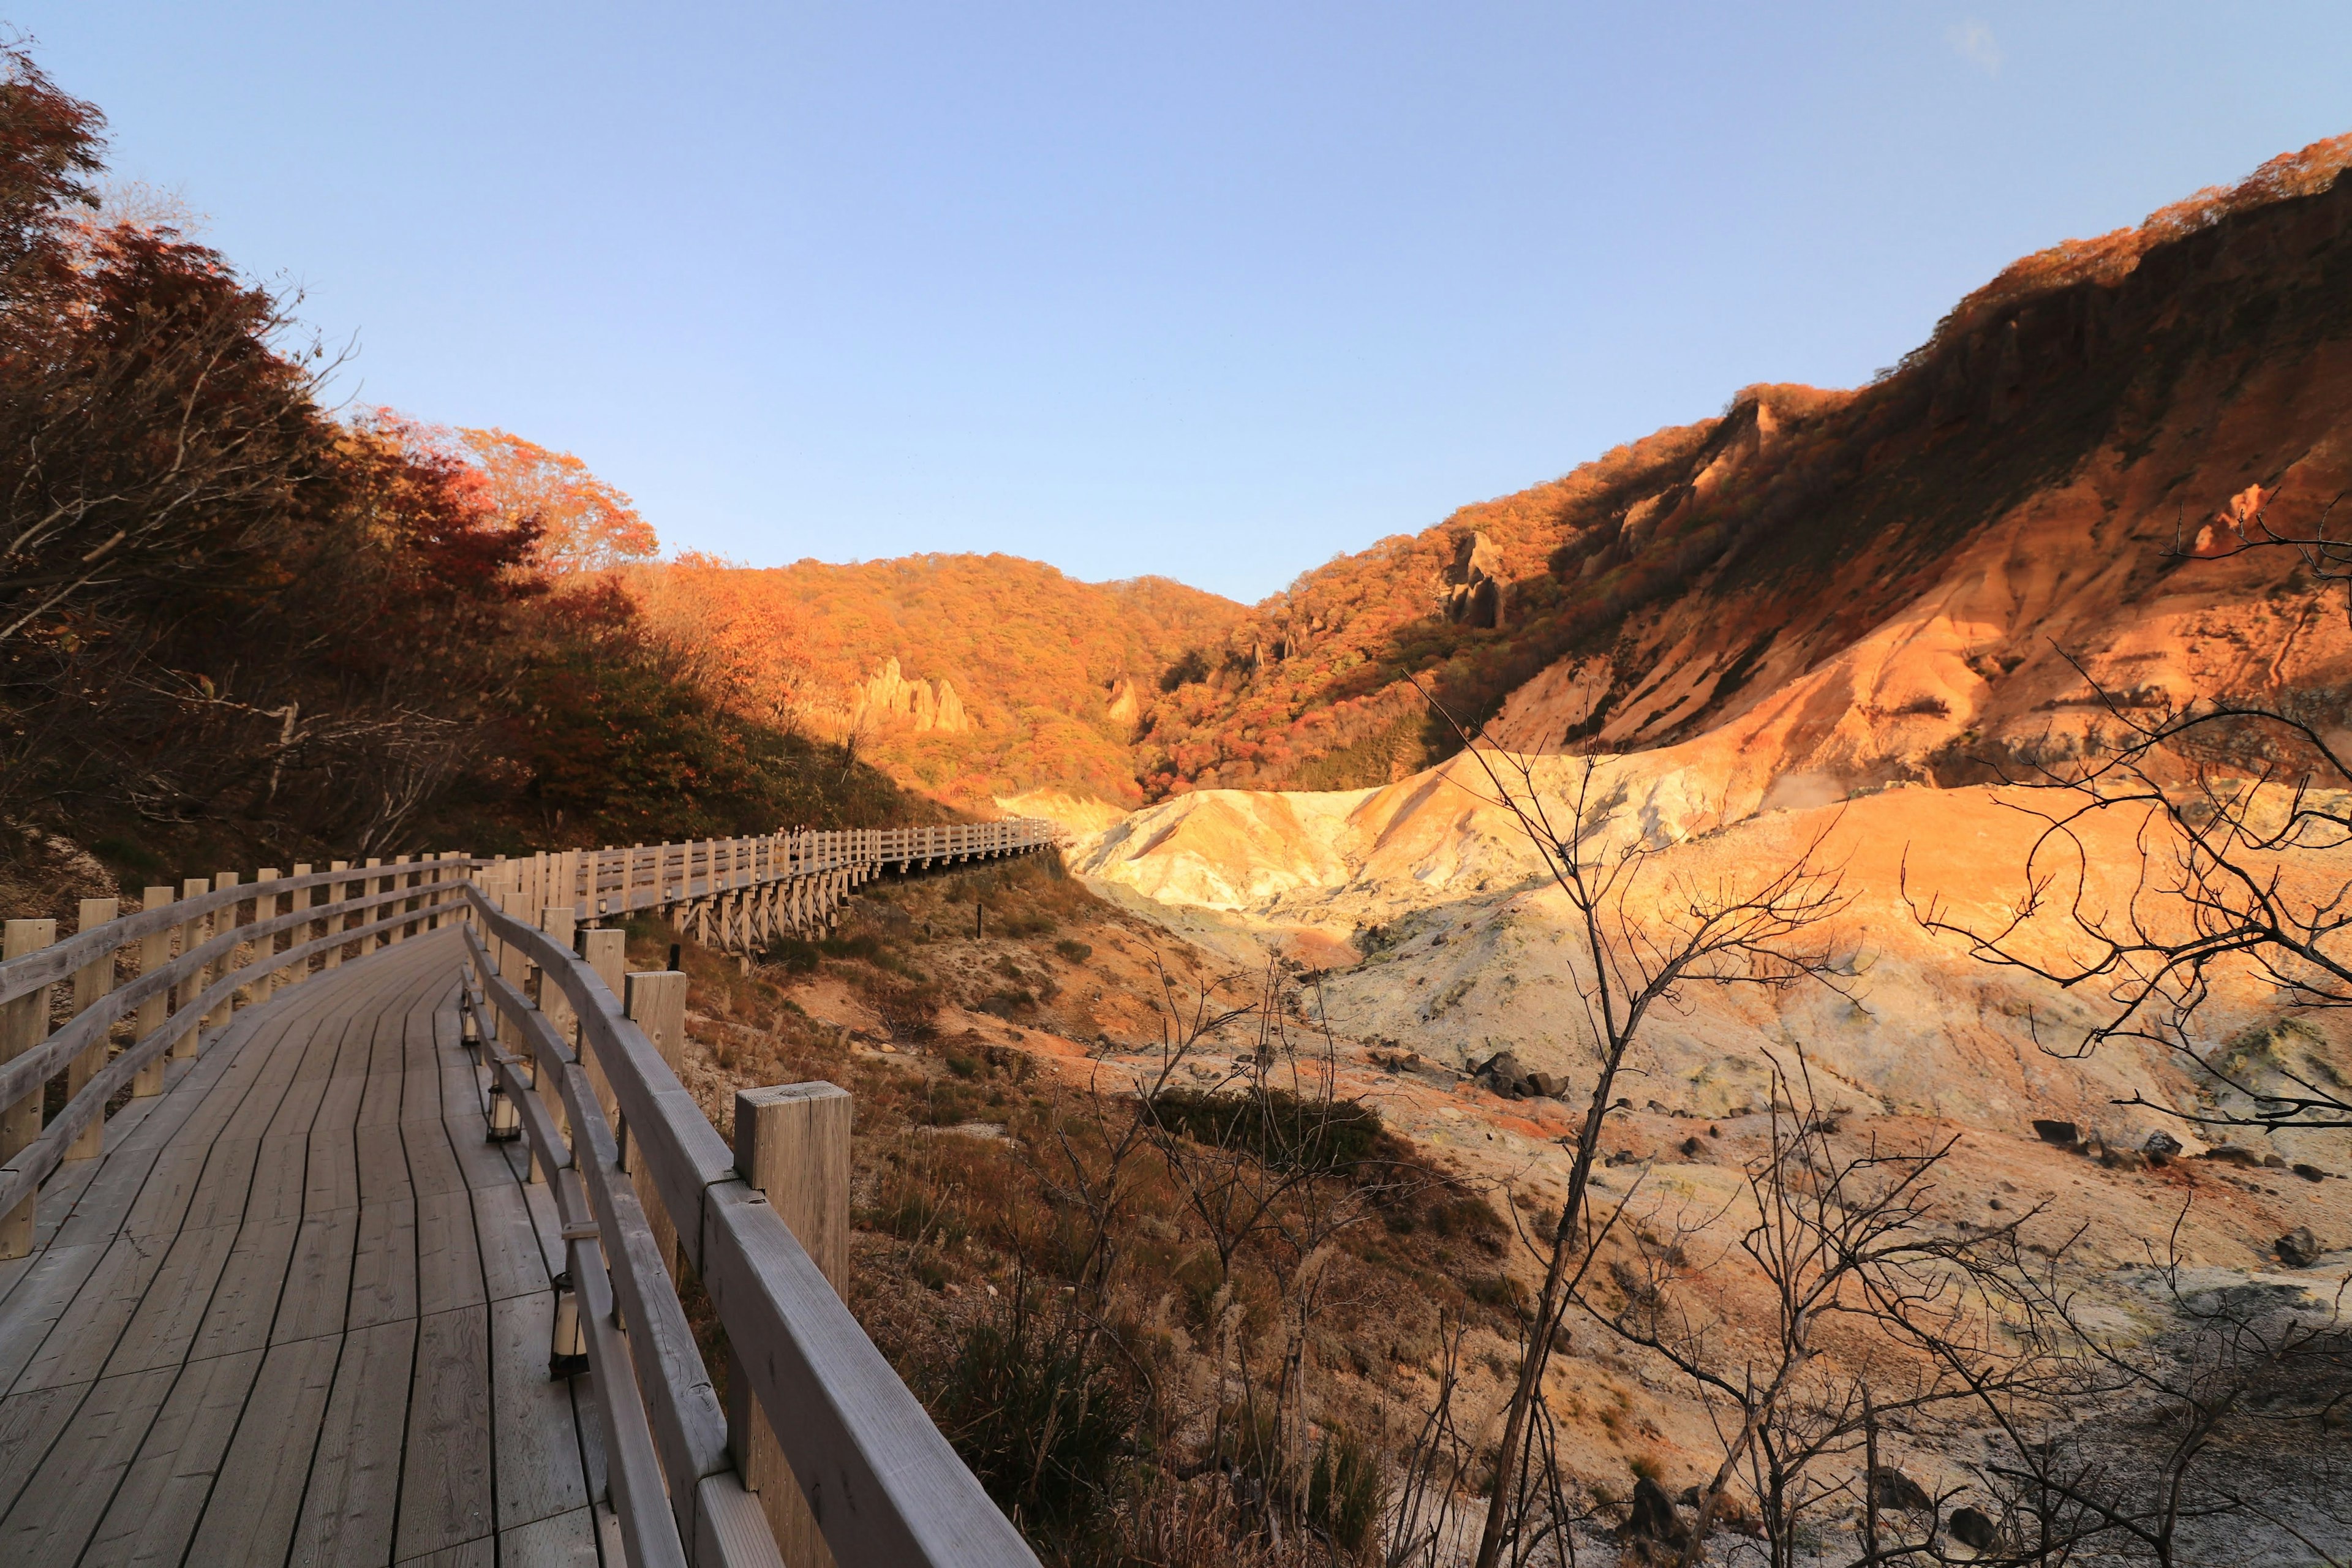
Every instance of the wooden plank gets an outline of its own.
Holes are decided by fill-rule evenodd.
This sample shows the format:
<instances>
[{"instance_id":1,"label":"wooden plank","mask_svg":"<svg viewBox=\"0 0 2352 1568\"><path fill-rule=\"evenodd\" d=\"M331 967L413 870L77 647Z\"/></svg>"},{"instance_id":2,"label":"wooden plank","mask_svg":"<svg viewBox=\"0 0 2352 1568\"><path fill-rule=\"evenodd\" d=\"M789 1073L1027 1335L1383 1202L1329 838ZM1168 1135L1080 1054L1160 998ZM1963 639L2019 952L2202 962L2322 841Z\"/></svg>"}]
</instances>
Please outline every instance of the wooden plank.
<instances>
[{"instance_id":1,"label":"wooden plank","mask_svg":"<svg viewBox=\"0 0 2352 1568\"><path fill-rule=\"evenodd\" d=\"M487 1298L492 1301L546 1291L551 1279L521 1184L509 1176L505 1186L478 1188L470 1194Z\"/></svg>"},{"instance_id":2,"label":"wooden plank","mask_svg":"<svg viewBox=\"0 0 2352 1568\"><path fill-rule=\"evenodd\" d=\"M401 1560L398 1568L493 1568L498 1561L498 1544L494 1538L484 1537L439 1551Z\"/></svg>"},{"instance_id":3,"label":"wooden plank","mask_svg":"<svg viewBox=\"0 0 2352 1568\"><path fill-rule=\"evenodd\" d=\"M466 1172L453 1145L451 1129L444 1122L438 1075L436 1071L423 1111L400 1124L401 1138L406 1152L410 1184L418 1196L465 1192L467 1185ZM476 1138L480 1138L481 1122L476 1118Z\"/></svg>"},{"instance_id":4,"label":"wooden plank","mask_svg":"<svg viewBox=\"0 0 2352 1568\"><path fill-rule=\"evenodd\" d=\"M491 1374L487 1307L477 1306L425 1317L417 1325L415 1366L409 1401L395 1558L418 1556L493 1533L492 1463L488 1401Z\"/></svg>"},{"instance_id":5,"label":"wooden plank","mask_svg":"<svg viewBox=\"0 0 2352 1568\"><path fill-rule=\"evenodd\" d=\"M361 1120L352 1131L361 1204L366 1205L413 1196L404 1146L396 1120L386 1123L365 1121L366 1111L362 1106ZM372 1084L382 1080L371 1078Z\"/></svg>"},{"instance_id":6,"label":"wooden plank","mask_svg":"<svg viewBox=\"0 0 2352 1568\"><path fill-rule=\"evenodd\" d=\"M174 1239L105 1363L106 1375L119 1374L162 1366L175 1366L184 1360L209 1305L218 1279L234 1247L239 1226L229 1225L184 1232Z\"/></svg>"},{"instance_id":7,"label":"wooden plank","mask_svg":"<svg viewBox=\"0 0 2352 1568\"><path fill-rule=\"evenodd\" d=\"M299 1220L308 1177L309 1137L306 1130L273 1135L257 1142L245 1205L240 1217L247 1225L264 1224L282 1220Z\"/></svg>"},{"instance_id":8,"label":"wooden plank","mask_svg":"<svg viewBox=\"0 0 2352 1568\"><path fill-rule=\"evenodd\" d=\"M423 1196L415 1203L417 1309L421 1316L485 1302L488 1299L482 1257L475 1232L471 1195L462 1190Z\"/></svg>"},{"instance_id":9,"label":"wooden plank","mask_svg":"<svg viewBox=\"0 0 2352 1568\"><path fill-rule=\"evenodd\" d=\"M0 1518L5 1516L46 1458L53 1443L80 1406L89 1389L85 1386L36 1390L0 1400Z\"/></svg>"},{"instance_id":10,"label":"wooden plank","mask_svg":"<svg viewBox=\"0 0 2352 1568\"><path fill-rule=\"evenodd\" d=\"M180 1373L90 1540L81 1564L178 1564L213 1494L215 1479L237 1427L263 1356L256 1350L190 1363Z\"/></svg>"},{"instance_id":11,"label":"wooden plank","mask_svg":"<svg viewBox=\"0 0 2352 1568\"><path fill-rule=\"evenodd\" d=\"M418 1280L415 1204L404 1199L364 1204L360 1210L351 1276L348 1328L354 1330L396 1320L416 1318Z\"/></svg>"},{"instance_id":12,"label":"wooden plank","mask_svg":"<svg viewBox=\"0 0 2352 1568\"><path fill-rule=\"evenodd\" d=\"M110 1246L14 1382L9 1392L92 1382L113 1350L123 1328L137 1310L149 1282L163 1264L163 1249L124 1236Z\"/></svg>"},{"instance_id":13,"label":"wooden plank","mask_svg":"<svg viewBox=\"0 0 2352 1568\"><path fill-rule=\"evenodd\" d=\"M44 987L0 1005L0 1061L10 1060L40 1048L51 1034L50 998ZM44 1092L30 1087L0 1096L0 1161L13 1158L36 1142L42 1133ZM0 951L5 952L14 973L42 951L56 946L57 922L51 919L9 919L5 922ZM0 1256L17 1257L28 1254L33 1244L37 1200L37 1193L0 1215Z\"/></svg>"},{"instance_id":14,"label":"wooden plank","mask_svg":"<svg viewBox=\"0 0 2352 1568\"><path fill-rule=\"evenodd\" d=\"M173 1064L183 1074L162 1100L139 1125L100 1161L101 1165L58 1228L50 1245L69 1247L91 1243L105 1244L114 1237L156 1163L231 1066L231 1053L224 1052Z\"/></svg>"},{"instance_id":15,"label":"wooden plank","mask_svg":"<svg viewBox=\"0 0 2352 1568\"><path fill-rule=\"evenodd\" d=\"M589 1501L569 1386L547 1374L555 1300L551 1291L496 1301L489 1309L493 1432L497 1462L497 1525L502 1532L551 1516L583 1510Z\"/></svg>"},{"instance_id":16,"label":"wooden plank","mask_svg":"<svg viewBox=\"0 0 2352 1568\"><path fill-rule=\"evenodd\" d=\"M353 1331L346 1337L323 1416L291 1548L290 1561L316 1564L390 1562L416 1327L412 1319Z\"/></svg>"},{"instance_id":17,"label":"wooden plank","mask_svg":"<svg viewBox=\"0 0 2352 1568\"><path fill-rule=\"evenodd\" d=\"M470 1083L445 1079L444 1130L469 1190L512 1184L516 1174L500 1149L488 1141L486 1121L480 1108L488 1076L470 1067L461 1069Z\"/></svg>"},{"instance_id":18,"label":"wooden plank","mask_svg":"<svg viewBox=\"0 0 2352 1568\"><path fill-rule=\"evenodd\" d=\"M592 1511L585 1507L502 1532L498 1540L499 1568L596 1568L600 1561L595 1521Z\"/></svg>"},{"instance_id":19,"label":"wooden plank","mask_svg":"<svg viewBox=\"0 0 2352 1568\"><path fill-rule=\"evenodd\" d=\"M564 1244L562 1239L562 1224L550 1184L536 1184L524 1186L523 1194L549 1279L566 1269Z\"/></svg>"},{"instance_id":20,"label":"wooden plank","mask_svg":"<svg viewBox=\"0 0 2352 1568\"><path fill-rule=\"evenodd\" d=\"M115 1243L108 1242L68 1247L51 1247L35 1258L33 1269L17 1283L5 1302L0 1302L0 1393L8 1392L47 1339L54 1324L64 1315L93 1271L102 1263Z\"/></svg>"},{"instance_id":21,"label":"wooden plank","mask_svg":"<svg viewBox=\"0 0 2352 1568\"><path fill-rule=\"evenodd\" d=\"M359 1224L359 1210L345 1206L306 1216L299 1226L270 1337L273 1345L343 1332L350 1295L350 1282Z\"/></svg>"},{"instance_id":22,"label":"wooden plank","mask_svg":"<svg viewBox=\"0 0 2352 1568\"><path fill-rule=\"evenodd\" d=\"M294 1250L302 1226L299 1218L287 1217L248 1222L240 1228L187 1355L195 1360L267 1347L287 1283Z\"/></svg>"},{"instance_id":23,"label":"wooden plank","mask_svg":"<svg viewBox=\"0 0 2352 1568\"><path fill-rule=\"evenodd\" d=\"M63 1568L76 1561L136 1455L176 1376L176 1368L148 1371L100 1381L51 1444L40 1464L0 1519L0 1560L14 1568Z\"/></svg>"},{"instance_id":24,"label":"wooden plank","mask_svg":"<svg viewBox=\"0 0 2352 1568\"><path fill-rule=\"evenodd\" d=\"M188 1568L235 1568L248 1563L282 1563L299 1512L342 1347L338 1335L274 1346L267 1352L187 1555Z\"/></svg>"},{"instance_id":25,"label":"wooden plank","mask_svg":"<svg viewBox=\"0 0 2352 1568\"><path fill-rule=\"evenodd\" d=\"M169 1229L181 1233L241 1222L261 1143L257 1138L215 1137L205 1152L203 1164L191 1187L186 1207Z\"/></svg>"},{"instance_id":26,"label":"wooden plank","mask_svg":"<svg viewBox=\"0 0 2352 1568\"><path fill-rule=\"evenodd\" d=\"M575 1378L569 1380L575 1430L579 1436L583 1478L589 1498L601 1510L609 1511L610 1499L609 1475L604 1448L602 1419L592 1378Z\"/></svg>"},{"instance_id":27,"label":"wooden plank","mask_svg":"<svg viewBox=\"0 0 2352 1568\"><path fill-rule=\"evenodd\" d=\"M852 1121L852 1100L847 1092L830 1083L812 1082L745 1089L736 1093L734 1126L737 1163L845 1301L847 1295ZM822 1568L834 1562L824 1536L774 1432L768 1413L757 1401L740 1399L733 1426L739 1468L746 1487L757 1493L776 1545L788 1562Z\"/></svg>"},{"instance_id":28,"label":"wooden plank","mask_svg":"<svg viewBox=\"0 0 2352 1568\"><path fill-rule=\"evenodd\" d=\"M332 1096L321 1110L320 1124L308 1135L302 1210L307 1216L360 1206L361 1198L356 1135L348 1125L335 1125L328 1120L332 1109Z\"/></svg>"},{"instance_id":29,"label":"wooden plank","mask_svg":"<svg viewBox=\"0 0 2352 1568\"><path fill-rule=\"evenodd\" d=\"M1034 1568L1035 1559L774 1212L737 1182L714 1186L705 1207L704 1279L735 1354L730 1398L755 1396L771 1414L790 1414L774 1427L784 1455L804 1488L837 1560L945 1562Z\"/></svg>"}]
</instances>

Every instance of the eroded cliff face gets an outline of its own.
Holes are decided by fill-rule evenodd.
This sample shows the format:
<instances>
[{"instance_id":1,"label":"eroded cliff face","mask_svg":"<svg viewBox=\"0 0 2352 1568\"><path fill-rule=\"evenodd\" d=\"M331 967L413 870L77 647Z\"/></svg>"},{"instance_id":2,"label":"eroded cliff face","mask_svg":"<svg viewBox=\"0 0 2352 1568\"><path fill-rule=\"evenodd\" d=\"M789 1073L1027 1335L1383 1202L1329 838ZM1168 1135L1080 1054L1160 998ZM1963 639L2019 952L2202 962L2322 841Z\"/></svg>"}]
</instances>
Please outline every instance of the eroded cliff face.
<instances>
[{"instance_id":1,"label":"eroded cliff face","mask_svg":"<svg viewBox=\"0 0 2352 1568\"><path fill-rule=\"evenodd\" d=\"M2090 711L2083 673L2138 700L2306 691L2336 701L2347 684L2345 613L2271 560L2190 566L2172 548L2256 492L2279 528L2305 528L2352 485L2352 181L2332 174L2342 148L2313 150L2301 194L2236 205L2080 247L2100 265L2030 267L1969 301L1905 364L1861 390L1750 387L1720 419L1660 434L1524 494L1465 509L1442 526L1312 572L1233 636L1276 654L1174 690L1145 714L1144 772L1165 793L1201 784L1327 787L1388 783L1452 748L1402 674L1410 670L1459 719L1517 750L1649 749L1714 734L1738 737L1759 796L1774 774L1817 773L1843 790L1903 779L1947 783L1986 774L1975 759L2078 744ZM1421 584L1441 582L1435 614Z\"/></svg>"}]
</instances>

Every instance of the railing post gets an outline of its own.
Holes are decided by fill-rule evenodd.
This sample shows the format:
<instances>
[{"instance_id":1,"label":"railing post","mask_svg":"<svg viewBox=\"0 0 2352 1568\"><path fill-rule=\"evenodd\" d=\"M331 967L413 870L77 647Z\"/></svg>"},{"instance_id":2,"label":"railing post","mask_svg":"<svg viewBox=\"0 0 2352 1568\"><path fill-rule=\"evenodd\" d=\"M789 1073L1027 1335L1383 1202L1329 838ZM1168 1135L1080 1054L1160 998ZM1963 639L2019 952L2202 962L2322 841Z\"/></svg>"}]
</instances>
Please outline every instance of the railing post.
<instances>
[{"instance_id":1,"label":"railing post","mask_svg":"<svg viewBox=\"0 0 2352 1568\"><path fill-rule=\"evenodd\" d=\"M75 972L73 982L73 1012L77 1016L96 1005L115 986L115 952L111 948ZM104 1068L109 1044L103 1036L74 1058L68 1069L68 1099L79 1092ZM121 900L111 898L79 900L78 913L79 930L88 931L117 918ZM103 1151L104 1114L93 1120L63 1154L66 1160L93 1159Z\"/></svg>"},{"instance_id":2,"label":"railing post","mask_svg":"<svg viewBox=\"0 0 2352 1568\"><path fill-rule=\"evenodd\" d=\"M625 1015L637 1024L675 1074L683 1065L688 976L677 971L636 972L626 975L623 994ZM658 1250L675 1280L679 1270L675 1226L655 1184L650 1168L632 1155L629 1163L632 1180L655 1236Z\"/></svg>"},{"instance_id":3,"label":"railing post","mask_svg":"<svg viewBox=\"0 0 2352 1568\"><path fill-rule=\"evenodd\" d=\"M310 908L318 902L316 888L306 888L284 896L289 902L288 913ZM291 928L289 934L289 948L301 946L312 940L318 923L313 919ZM309 976L310 960L306 958L282 971L281 987L302 984ZM295 863L290 873L297 879L311 875L313 868L310 863Z\"/></svg>"},{"instance_id":4,"label":"railing post","mask_svg":"<svg viewBox=\"0 0 2352 1568\"><path fill-rule=\"evenodd\" d=\"M10 1060L38 1046L49 1033L49 992L46 985L0 1008L0 1061ZM37 1083L16 1102L0 1108L0 1163L11 1158L39 1138L45 1087ZM56 941L56 921L47 919L11 919L0 930L0 959L16 959L45 948ZM37 1194L32 1194L0 1220L0 1259L26 1257L31 1249Z\"/></svg>"},{"instance_id":5,"label":"railing post","mask_svg":"<svg viewBox=\"0 0 2352 1568\"><path fill-rule=\"evenodd\" d=\"M355 884L358 897L368 898L383 890L378 877L371 875L361 878ZM355 957L366 957L382 944L383 939L380 933L357 942ZM354 927L370 924L383 912L381 908L371 905L357 911ZM366 871L373 871L383 866L381 858L371 857L362 861L358 868Z\"/></svg>"},{"instance_id":6,"label":"railing post","mask_svg":"<svg viewBox=\"0 0 2352 1568\"><path fill-rule=\"evenodd\" d=\"M380 913L385 918L398 918L397 922L389 928L385 940L386 946L403 942L409 936L407 916L413 900L411 897L404 896L394 900ZM415 858L409 854L395 857L394 873L385 880L385 890L407 895L414 889L415 879L409 869Z\"/></svg>"},{"instance_id":7,"label":"railing post","mask_svg":"<svg viewBox=\"0 0 2352 1568\"><path fill-rule=\"evenodd\" d=\"M830 1083L815 1082L738 1090L735 1107L736 1169L752 1187L759 1189L845 1300L847 1291L852 1102L848 1092ZM787 1563L829 1565L834 1560L777 1441L765 1412L749 1392L749 1379L739 1374L730 1378L730 1438L745 1487L758 1493L781 1553Z\"/></svg>"},{"instance_id":8,"label":"railing post","mask_svg":"<svg viewBox=\"0 0 2352 1568\"><path fill-rule=\"evenodd\" d=\"M190 1005L210 983L213 976L211 964L197 965L175 984L175 1008ZM177 927L180 936L179 952L184 955L205 943L211 929L210 916L197 915ZM171 1047L171 1057L185 1059L196 1056L199 1025L193 1025ZM182 885L183 900L194 900L210 891L210 882L205 878L185 879Z\"/></svg>"},{"instance_id":9,"label":"railing post","mask_svg":"<svg viewBox=\"0 0 2352 1568\"><path fill-rule=\"evenodd\" d=\"M541 967L536 1005L560 1041L577 1051L578 1035L576 1017L560 984ZM535 1071L535 1085L561 1138L570 1142L570 1128L562 1092L560 1073L550 1064L543 1064L549 1070ZM571 903L549 904L542 909L539 927L562 947L571 948L573 941L573 911Z\"/></svg>"},{"instance_id":10,"label":"railing post","mask_svg":"<svg viewBox=\"0 0 2352 1568\"><path fill-rule=\"evenodd\" d=\"M339 968L341 960L343 942L338 941L326 949L322 956L322 969ZM334 904L343 900L347 884L334 879L325 885L326 903ZM349 929L349 916L337 913L327 921L324 935L334 936ZM332 873L341 873L348 869L350 864L346 859L331 860L329 869Z\"/></svg>"},{"instance_id":11,"label":"railing post","mask_svg":"<svg viewBox=\"0 0 2352 1568\"><path fill-rule=\"evenodd\" d=\"M209 930L215 936L230 933L240 924L239 914L242 905L241 900L225 906L213 915ZM229 950L205 967L207 985L236 969L235 946ZM235 994L224 997L204 1020L205 1026L216 1029L226 1026L235 1005ZM216 873L214 881L214 891L225 890L238 886L239 875L232 870Z\"/></svg>"},{"instance_id":12,"label":"railing post","mask_svg":"<svg viewBox=\"0 0 2352 1568\"><path fill-rule=\"evenodd\" d=\"M254 923L263 923L279 912L280 894L257 892L254 903ZM279 972L272 968L248 994L248 1005L254 1000L268 1001L280 987ZM256 959L271 956L278 951L278 933L272 933L256 939ZM256 870L256 886L278 880L279 873L276 868L263 868Z\"/></svg>"},{"instance_id":13,"label":"railing post","mask_svg":"<svg viewBox=\"0 0 2352 1568\"><path fill-rule=\"evenodd\" d=\"M581 933L581 956L618 1001L625 994L625 931L620 929L589 929ZM580 1032L580 1055L597 1100L608 1124L618 1125L616 1103L602 1058L591 1047L586 1029Z\"/></svg>"},{"instance_id":14,"label":"railing post","mask_svg":"<svg viewBox=\"0 0 2352 1568\"><path fill-rule=\"evenodd\" d=\"M141 974L150 974L168 965L172 957L173 931L167 927L142 938L140 952ZM135 1037L142 1040L162 1027L169 1013L170 999L167 987L141 1003L136 1015ZM160 1053L137 1071L132 1083L132 1096L144 1099L163 1092L166 1062ZM161 910L173 901L173 889L167 885L145 887L142 904L146 910Z\"/></svg>"}]
</instances>

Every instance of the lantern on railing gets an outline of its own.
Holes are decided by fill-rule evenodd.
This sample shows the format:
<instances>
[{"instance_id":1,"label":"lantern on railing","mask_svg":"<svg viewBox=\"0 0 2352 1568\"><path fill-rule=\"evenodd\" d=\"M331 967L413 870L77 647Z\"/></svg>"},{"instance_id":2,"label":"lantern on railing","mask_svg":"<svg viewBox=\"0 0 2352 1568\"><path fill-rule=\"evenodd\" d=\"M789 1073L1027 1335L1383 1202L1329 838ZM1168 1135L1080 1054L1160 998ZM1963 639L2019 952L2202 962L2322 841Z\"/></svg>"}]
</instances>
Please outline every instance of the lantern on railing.
<instances>
[{"instance_id":1,"label":"lantern on railing","mask_svg":"<svg viewBox=\"0 0 2352 1568\"><path fill-rule=\"evenodd\" d=\"M578 1300L569 1270L557 1274L552 1281L556 1295L549 1367L551 1379L562 1381L589 1369L584 1330L580 1319Z\"/></svg>"},{"instance_id":2,"label":"lantern on railing","mask_svg":"<svg viewBox=\"0 0 2352 1568\"><path fill-rule=\"evenodd\" d=\"M488 1089L489 1110L487 1141L497 1142L512 1142L519 1138L521 1131L519 1112L506 1090L502 1080L494 1078Z\"/></svg>"}]
</instances>

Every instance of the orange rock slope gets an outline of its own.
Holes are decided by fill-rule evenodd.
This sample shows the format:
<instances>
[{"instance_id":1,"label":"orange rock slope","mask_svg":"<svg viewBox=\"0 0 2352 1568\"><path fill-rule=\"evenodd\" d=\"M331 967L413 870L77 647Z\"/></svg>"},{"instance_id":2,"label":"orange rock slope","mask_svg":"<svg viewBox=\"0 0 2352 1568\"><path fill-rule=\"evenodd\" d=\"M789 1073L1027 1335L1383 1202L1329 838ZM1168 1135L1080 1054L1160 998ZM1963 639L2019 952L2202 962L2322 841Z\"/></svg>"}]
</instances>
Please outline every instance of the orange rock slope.
<instances>
[{"instance_id":1,"label":"orange rock slope","mask_svg":"<svg viewBox=\"0 0 2352 1568\"><path fill-rule=\"evenodd\" d=\"M1543 751L1593 739L1616 751L1714 737L1739 800L1807 774L1812 798L1886 781L1981 778L1986 753L2033 758L2078 742L2092 710L2084 674L2137 701L2292 690L2341 702L2349 653L2341 588L2320 593L2275 555L2221 563L2186 560L2213 520L2261 504L2281 530L2312 528L2352 485L2352 181L2340 174L2352 138L2337 138L2118 235L2029 258L1963 304L1906 363L1858 391L1750 387L1721 418L1655 435L1567 476L1310 573L1234 629L1200 681L1180 684L1145 712L1143 773L1161 793L1213 785L1332 788L1398 779L1454 749L1407 674L1461 720L1515 749ZM1495 580L1483 598L1455 581L1468 559Z\"/></svg>"}]
</instances>

